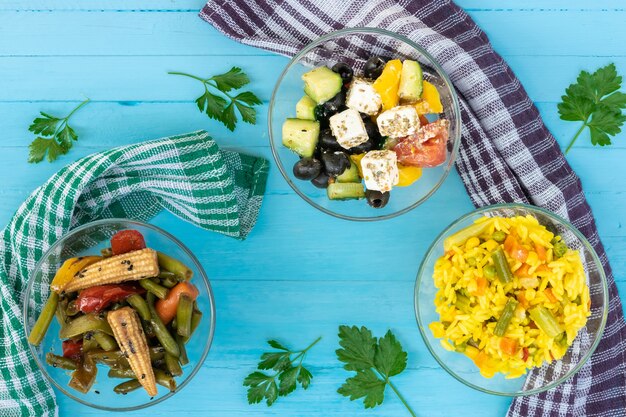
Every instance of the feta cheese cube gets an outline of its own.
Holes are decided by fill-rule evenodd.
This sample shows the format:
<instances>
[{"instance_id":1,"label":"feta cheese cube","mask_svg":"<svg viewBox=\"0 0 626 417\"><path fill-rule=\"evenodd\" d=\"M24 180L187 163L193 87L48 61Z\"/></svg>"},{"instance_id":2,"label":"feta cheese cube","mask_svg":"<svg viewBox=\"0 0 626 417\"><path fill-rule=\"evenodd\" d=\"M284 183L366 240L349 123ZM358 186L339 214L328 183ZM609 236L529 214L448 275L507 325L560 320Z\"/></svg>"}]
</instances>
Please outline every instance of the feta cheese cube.
<instances>
[{"instance_id":1,"label":"feta cheese cube","mask_svg":"<svg viewBox=\"0 0 626 417\"><path fill-rule=\"evenodd\" d=\"M392 108L380 114L377 119L377 124L381 135L393 138L405 137L414 134L420 126L419 116L415 108L412 106L406 105L408 106L400 106Z\"/></svg>"},{"instance_id":2,"label":"feta cheese cube","mask_svg":"<svg viewBox=\"0 0 626 417\"><path fill-rule=\"evenodd\" d=\"M339 145L346 149L349 149L365 142L369 139L365 126L358 111L351 109L347 109L330 117L329 122L332 133L336 138Z\"/></svg>"},{"instance_id":3,"label":"feta cheese cube","mask_svg":"<svg viewBox=\"0 0 626 417\"><path fill-rule=\"evenodd\" d=\"M346 106L350 108L369 115L377 114L382 104L382 98L373 86L373 84L365 80L357 78L354 78L346 96Z\"/></svg>"},{"instance_id":4,"label":"feta cheese cube","mask_svg":"<svg viewBox=\"0 0 626 417\"><path fill-rule=\"evenodd\" d=\"M384 192L390 191L394 185L398 184L399 175L396 152L389 150L378 150L372 151L365 154L361 161L361 167L365 184L368 190L374 190Z\"/></svg>"}]
</instances>

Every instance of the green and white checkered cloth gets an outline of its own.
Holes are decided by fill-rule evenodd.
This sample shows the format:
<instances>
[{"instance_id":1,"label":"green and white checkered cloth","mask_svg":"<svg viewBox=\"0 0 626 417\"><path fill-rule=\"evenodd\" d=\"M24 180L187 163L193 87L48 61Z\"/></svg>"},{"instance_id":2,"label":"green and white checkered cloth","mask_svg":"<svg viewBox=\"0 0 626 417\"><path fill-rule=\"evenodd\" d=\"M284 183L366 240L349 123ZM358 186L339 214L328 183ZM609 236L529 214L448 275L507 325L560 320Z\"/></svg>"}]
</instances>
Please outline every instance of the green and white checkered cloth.
<instances>
[{"instance_id":1,"label":"green and white checkered cloth","mask_svg":"<svg viewBox=\"0 0 626 417\"><path fill-rule=\"evenodd\" d=\"M57 407L53 390L38 369L29 351L22 324L21 308L28 278L37 261L54 242L75 226L100 218L117 217L146 220L165 208L179 217L205 229L241 239L245 238L255 223L261 204L267 178L268 162L263 159L221 150L205 131L125 146L88 156L63 168L29 196L10 221L0 238L0 416L5 417L29 416L44 417L57 415Z\"/></svg>"}]
</instances>

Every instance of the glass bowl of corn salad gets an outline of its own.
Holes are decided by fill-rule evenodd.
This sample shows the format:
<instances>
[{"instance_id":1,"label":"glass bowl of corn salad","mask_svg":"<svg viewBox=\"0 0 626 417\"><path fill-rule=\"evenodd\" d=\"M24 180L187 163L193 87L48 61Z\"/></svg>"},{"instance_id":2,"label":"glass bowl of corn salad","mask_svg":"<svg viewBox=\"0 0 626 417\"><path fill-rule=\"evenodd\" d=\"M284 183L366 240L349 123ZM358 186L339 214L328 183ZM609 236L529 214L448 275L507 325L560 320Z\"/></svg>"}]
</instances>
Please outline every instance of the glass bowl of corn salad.
<instances>
[{"instance_id":1,"label":"glass bowl of corn salad","mask_svg":"<svg viewBox=\"0 0 626 417\"><path fill-rule=\"evenodd\" d=\"M600 341L608 313L608 291L606 277L598 256L584 236L570 223L553 213L537 207L518 204L501 204L478 209L461 217L445 229L429 248L418 272L415 289L415 311L420 332L431 354L450 375L468 386L487 393L506 396L519 396L535 394L555 387L578 372L591 356Z\"/></svg>"},{"instance_id":2,"label":"glass bowl of corn salad","mask_svg":"<svg viewBox=\"0 0 626 417\"><path fill-rule=\"evenodd\" d=\"M69 397L88 406L109 411L132 411L160 403L186 387L200 369L210 349L215 328L215 310L213 294L207 275L197 259L185 245L169 233L153 225L126 219L104 219L75 228L52 245L41 258L32 272L24 300L23 318L31 352L39 368L50 383ZM151 395L135 369L132 355L141 350L129 335L127 343L112 320L113 312L136 314L137 334L145 335L150 358L146 361L156 377L156 395ZM190 304L187 336L178 335L175 325L178 316L162 320L160 330L150 317L151 311L156 316L169 312L167 303L180 287L192 287L194 300L185 299ZM138 280L115 283L100 283L72 292L69 287L93 278L114 281L109 275L131 274L142 267L139 259L145 257L145 252L149 252L155 257L149 262L158 263L159 275L154 278L140 276ZM58 286L66 271L81 263L80 269L60 290ZM42 332L41 323L53 297L59 300ZM131 334L134 321L125 319L119 324ZM161 343L161 336L167 331L174 343ZM114 238L128 232L132 235L126 242ZM136 292L134 301L120 290ZM137 248L123 248L136 244L137 235L141 241ZM138 308L135 301L138 296L144 308ZM124 258L119 262L107 262L119 257ZM78 368L82 369L82 375L74 375ZM123 267L125 271L112 271L117 267ZM176 349L178 360L170 353Z\"/></svg>"}]
</instances>

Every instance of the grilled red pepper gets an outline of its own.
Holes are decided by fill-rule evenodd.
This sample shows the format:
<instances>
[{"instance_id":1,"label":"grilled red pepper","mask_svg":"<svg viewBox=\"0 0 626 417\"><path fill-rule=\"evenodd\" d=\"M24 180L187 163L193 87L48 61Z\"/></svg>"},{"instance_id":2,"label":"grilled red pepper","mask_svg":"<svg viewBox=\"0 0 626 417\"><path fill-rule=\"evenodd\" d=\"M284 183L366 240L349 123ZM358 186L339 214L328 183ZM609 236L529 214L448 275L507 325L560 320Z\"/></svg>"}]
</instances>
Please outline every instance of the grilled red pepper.
<instances>
[{"instance_id":1,"label":"grilled red pepper","mask_svg":"<svg viewBox=\"0 0 626 417\"><path fill-rule=\"evenodd\" d=\"M83 341L81 339L76 341L72 340L64 340L62 343L63 356L67 358L72 358L70 359L78 360L82 355L82 345Z\"/></svg>"},{"instance_id":2,"label":"grilled red pepper","mask_svg":"<svg viewBox=\"0 0 626 417\"><path fill-rule=\"evenodd\" d=\"M136 285L126 284L107 284L88 288L81 291L76 301L76 308L83 313L89 313L101 311L112 303L123 300L128 297L134 294L142 294L146 290Z\"/></svg>"},{"instance_id":3,"label":"grilled red pepper","mask_svg":"<svg viewBox=\"0 0 626 417\"><path fill-rule=\"evenodd\" d=\"M129 229L127 230L122 230L111 237L111 247L113 255L117 255L146 248L145 240L142 234L136 230Z\"/></svg>"}]
</instances>

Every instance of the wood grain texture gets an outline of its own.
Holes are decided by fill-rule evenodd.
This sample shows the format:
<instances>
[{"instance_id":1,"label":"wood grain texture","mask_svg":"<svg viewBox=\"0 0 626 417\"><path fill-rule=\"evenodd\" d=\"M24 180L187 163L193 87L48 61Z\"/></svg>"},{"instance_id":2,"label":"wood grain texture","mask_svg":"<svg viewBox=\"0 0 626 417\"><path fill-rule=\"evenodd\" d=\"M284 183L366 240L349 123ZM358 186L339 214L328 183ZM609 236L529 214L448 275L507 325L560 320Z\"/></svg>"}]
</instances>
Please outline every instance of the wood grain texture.
<instances>
[{"instance_id":1,"label":"wood grain texture","mask_svg":"<svg viewBox=\"0 0 626 417\"><path fill-rule=\"evenodd\" d=\"M153 221L178 236L196 253L211 277L218 311L216 333L212 350L195 381L172 400L131 416L310 416L403 416L406 412L392 395L376 411L367 411L334 393L347 374L335 359L338 324L365 324L380 334L391 327L409 352L409 368L396 382L420 416L503 416L510 400L478 393L461 385L436 365L420 338L413 311L413 287L420 260L435 236L450 222L473 208L455 171L440 190L421 207L401 217L384 222L358 224L335 219L318 212L294 194L273 165L259 222L245 242L202 231L164 212ZM288 59L238 44L224 37L196 16L203 0L73 0L7 1L0 2L0 175L0 224L5 224L27 195L66 163L90 153L119 145L206 128L223 147L271 158L266 127L267 104L275 81ZM620 0L591 2L581 0L529 1L460 0L518 75L558 141L565 145L579 126L559 120L555 105L581 69L592 70L611 61L625 74L626 10ZM622 293L626 288L626 232L624 228L626 135L622 133L611 148L593 148L584 134L567 158L582 179ZM241 380L253 369L265 340L276 337L295 346L305 345L321 334L323 340L306 359L315 376L311 389L280 400L274 407L247 406ZM170 69L210 75L234 66L242 66L253 78L249 88L263 99L256 126L241 124L234 134L198 113L193 102L201 87L192 80L166 75ZM86 96L94 100L72 120L81 138L69 154L52 164L27 165L28 124L40 110L63 115ZM104 417L116 414L95 411L60 396L60 416Z\"/></svg>"}]
</instances>

